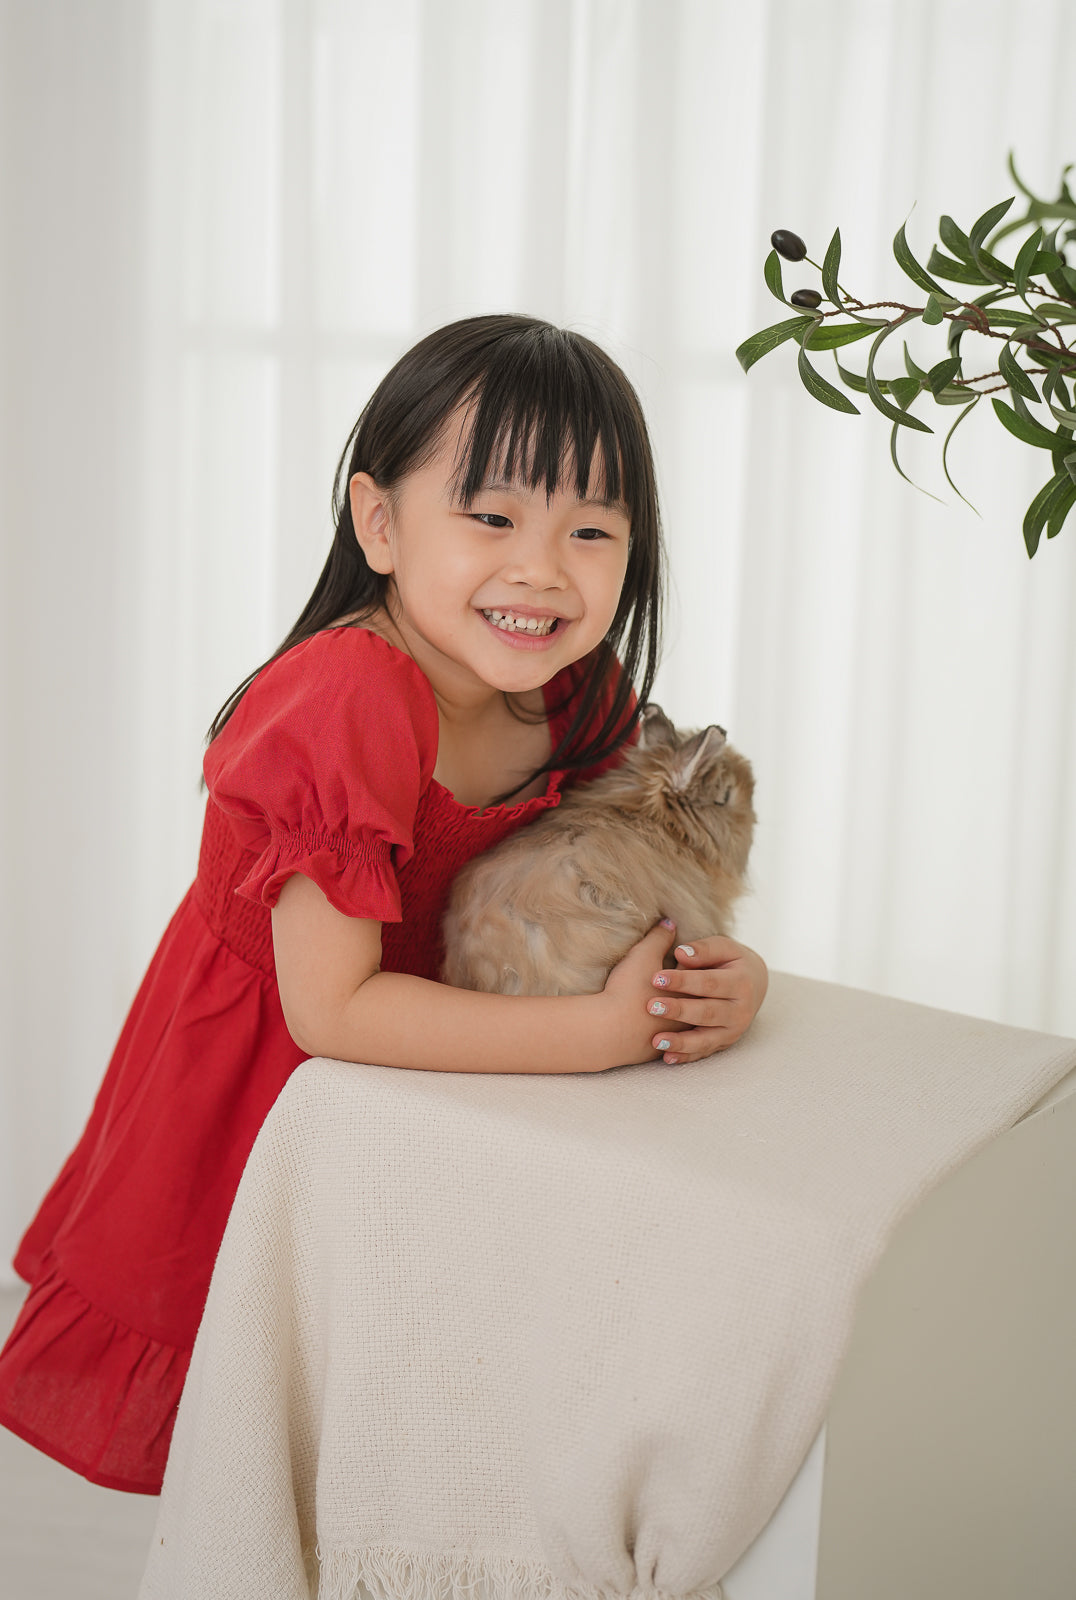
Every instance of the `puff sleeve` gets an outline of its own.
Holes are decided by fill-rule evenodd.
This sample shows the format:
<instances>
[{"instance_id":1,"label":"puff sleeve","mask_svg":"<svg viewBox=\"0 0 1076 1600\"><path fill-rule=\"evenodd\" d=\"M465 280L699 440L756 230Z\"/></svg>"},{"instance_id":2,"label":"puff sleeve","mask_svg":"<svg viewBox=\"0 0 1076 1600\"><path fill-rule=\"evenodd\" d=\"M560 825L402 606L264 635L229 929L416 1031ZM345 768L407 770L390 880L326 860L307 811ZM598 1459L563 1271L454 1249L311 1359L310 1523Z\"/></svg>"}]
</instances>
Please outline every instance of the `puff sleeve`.
<instances>
[{"instance_id":1,"label":"puff sleeve","mask_svg":"<svg viewBox=\"0 0 1076 1600\"><path fill-rule=\"evenodd\" d=\"M287 877L299 871L313 880L335 908L347 915L386 921L401 921L401 900L395 871L413 855L415 814L436 762L438 731L436 704L428 682L409 656L366 629L343 627L318 634L285 652L261 671L205 755L204 771L211 800L227 815L239 844L258 858L235 892L272 908Z\"/></svg>"}]
</instances>

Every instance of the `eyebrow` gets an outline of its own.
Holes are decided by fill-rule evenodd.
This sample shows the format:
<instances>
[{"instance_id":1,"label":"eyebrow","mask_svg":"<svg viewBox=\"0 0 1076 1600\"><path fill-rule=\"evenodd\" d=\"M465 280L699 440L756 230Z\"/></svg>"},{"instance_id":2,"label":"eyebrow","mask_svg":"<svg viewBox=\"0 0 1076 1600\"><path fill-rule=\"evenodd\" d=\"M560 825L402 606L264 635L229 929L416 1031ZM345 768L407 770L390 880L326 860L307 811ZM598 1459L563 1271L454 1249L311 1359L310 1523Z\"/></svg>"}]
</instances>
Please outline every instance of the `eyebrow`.
<instances>
[{"instance_id":1,"label":"eyebrow","mask_svg":"<svg viewBox=\"0 0 1076 1600\"><path fill-rule=\"evenodd\" d=\"M590 508L591 507L616 512L622 515L625 519L630 520L630 514L624 502L620 499L601 497L587 497L579 500L579 506ZM475 491L476 495L487 492L515 495L528 486L522 484L503 481L494 481L481 484Z\"/></svg>"}]
</instances>

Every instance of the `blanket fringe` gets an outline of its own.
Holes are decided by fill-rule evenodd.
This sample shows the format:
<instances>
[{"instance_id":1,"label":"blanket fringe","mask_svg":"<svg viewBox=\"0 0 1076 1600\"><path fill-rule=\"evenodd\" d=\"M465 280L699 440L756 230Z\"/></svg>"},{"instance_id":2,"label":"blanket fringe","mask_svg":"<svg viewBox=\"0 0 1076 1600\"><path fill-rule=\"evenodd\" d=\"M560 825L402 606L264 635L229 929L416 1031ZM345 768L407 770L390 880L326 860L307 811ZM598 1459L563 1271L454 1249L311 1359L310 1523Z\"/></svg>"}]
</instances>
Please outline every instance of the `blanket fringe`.
<instances>
[{"instance_id":1,"label":"blanket fringe","mask_svg":"<svg viewBox=\"0 0 1076 1600\"><path fill-rule=\"evenodd\" d=\"M394 1547L323 1550L319 1548L308 1556L308 1571L317 1576L316 1600L725 1600L721 1582L679 1595L655 1588L635 1588L622 1594L587 1584L568 1585L544 1566L513 1557L482 1557L467 1552L413 1553Z\"/></svg>"}]
</instances>

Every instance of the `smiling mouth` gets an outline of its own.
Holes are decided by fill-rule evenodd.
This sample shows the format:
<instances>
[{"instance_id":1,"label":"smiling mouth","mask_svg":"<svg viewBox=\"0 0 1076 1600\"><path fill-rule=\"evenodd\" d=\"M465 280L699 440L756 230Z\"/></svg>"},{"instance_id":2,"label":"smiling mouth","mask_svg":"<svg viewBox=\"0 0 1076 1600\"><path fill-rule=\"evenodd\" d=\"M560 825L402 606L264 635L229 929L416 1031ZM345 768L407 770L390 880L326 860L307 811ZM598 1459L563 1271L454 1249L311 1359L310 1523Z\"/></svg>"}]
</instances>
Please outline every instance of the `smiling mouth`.
<instances>
[{"instance_id":1,"label":"smiling mouth","mask_svg":"<svg viewBox=\"0 0 1076 1600\"><path fill-rule=\"evenodd\" d=\"M490 610L483 609L482 615L494 626L505 632L526 634L537 637L546 636L557 628L560 619L554 616L540 617L525 617L510 611Z\"/></svg>"}]
</instances>

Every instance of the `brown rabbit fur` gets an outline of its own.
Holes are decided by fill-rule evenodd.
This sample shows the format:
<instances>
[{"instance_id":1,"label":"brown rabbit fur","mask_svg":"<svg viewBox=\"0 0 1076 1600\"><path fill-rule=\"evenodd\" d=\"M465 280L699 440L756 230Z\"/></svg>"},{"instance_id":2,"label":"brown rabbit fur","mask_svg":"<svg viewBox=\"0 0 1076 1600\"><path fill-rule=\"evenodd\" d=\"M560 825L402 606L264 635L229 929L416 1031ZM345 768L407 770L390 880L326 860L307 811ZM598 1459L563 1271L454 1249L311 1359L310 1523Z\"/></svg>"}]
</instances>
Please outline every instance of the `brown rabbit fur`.
<instances>
[{"instance_id":1,"label":"brown rabbit fur","mask_svg":"<svg viewBox=\"0 0 1076 1600\"><path fill-rule=\"evenodd\" d=\"M572 994L600 992L612 967L663 915L673 918L682 941L728 931L733 903L743 891L755 817L752 807L754 780L749 762L726 743L724 730L711 726L695 734L679 733L656 705L648 705L642 715L639 740L616 769L566 792L560 805L469 864L458 874L444 921L446 953L443 978L454 987L514 994Z\"/></svg>"}]
</instances>

